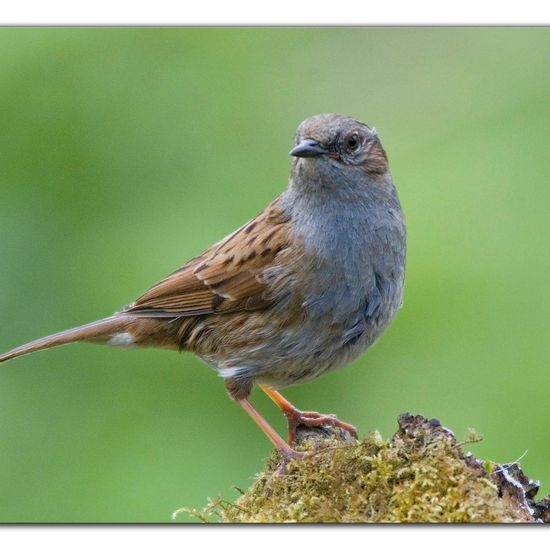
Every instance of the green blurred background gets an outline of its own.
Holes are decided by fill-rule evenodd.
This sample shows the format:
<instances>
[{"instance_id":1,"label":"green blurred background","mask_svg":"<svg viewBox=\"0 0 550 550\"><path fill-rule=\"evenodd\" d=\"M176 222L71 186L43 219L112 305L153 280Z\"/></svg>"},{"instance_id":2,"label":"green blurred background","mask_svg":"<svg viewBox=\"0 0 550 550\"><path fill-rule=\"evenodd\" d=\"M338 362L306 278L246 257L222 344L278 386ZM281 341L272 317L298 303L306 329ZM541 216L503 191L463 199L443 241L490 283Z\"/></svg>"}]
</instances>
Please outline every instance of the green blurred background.
<instances>
[{"instance_id":1,"label":"green blurred background","mask_svg":"<svg viewBox=\"0 0 550 550\"><path fill-rule=\"evenodd\" d=\"M484 441L468 448L481 457L510 463L529 450L520 462L530 477L542 480L541 494L549 492L550 298L550 29L447 28L35 29L0 29L0 350L112 313L197 253L258 213L286 185L294 130L302 119L320 112L344 112L377 127L385 145L407 217L409 253L404 309L376 347L349 367L284 393L301 408L334 412L364 432L377 428L387 437L395 431L397 414L408 411L438 418L461 438L470 426L484 434ZM210 497L236 498L235 486L246 488L272 448L266 438L226 395L221 380L192 355L154 350L131 351L88 345L75 345L21 358L0 369L0 522L166 522L178 506L202 507ZM265 397L254 392L253 400L282 433L285 420Z\"/></svg>"}]
</instances>

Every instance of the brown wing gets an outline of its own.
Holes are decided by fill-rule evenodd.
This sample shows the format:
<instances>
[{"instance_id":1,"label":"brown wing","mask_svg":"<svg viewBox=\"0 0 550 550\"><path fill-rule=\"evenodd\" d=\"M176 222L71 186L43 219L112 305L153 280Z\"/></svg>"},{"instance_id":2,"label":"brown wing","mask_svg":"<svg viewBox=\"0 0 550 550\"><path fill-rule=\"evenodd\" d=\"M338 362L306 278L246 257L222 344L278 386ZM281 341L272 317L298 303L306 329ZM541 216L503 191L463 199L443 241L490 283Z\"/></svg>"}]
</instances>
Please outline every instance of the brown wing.
<instances>
[{"instance_id":1,"label":"brown wing","mask_svg":"<svg viewBox=\"0 0 550 550\"><path fill-rule=\"evenodd\" d=\"M265 210L255 218L219 243L213 246L153 287L122 311L142 316L161 317L190 316L266 308L270 303L262 276L263 270L273 264L277 255L288 246L288 219L276 200Z\"/></svg>"}]
</instances>

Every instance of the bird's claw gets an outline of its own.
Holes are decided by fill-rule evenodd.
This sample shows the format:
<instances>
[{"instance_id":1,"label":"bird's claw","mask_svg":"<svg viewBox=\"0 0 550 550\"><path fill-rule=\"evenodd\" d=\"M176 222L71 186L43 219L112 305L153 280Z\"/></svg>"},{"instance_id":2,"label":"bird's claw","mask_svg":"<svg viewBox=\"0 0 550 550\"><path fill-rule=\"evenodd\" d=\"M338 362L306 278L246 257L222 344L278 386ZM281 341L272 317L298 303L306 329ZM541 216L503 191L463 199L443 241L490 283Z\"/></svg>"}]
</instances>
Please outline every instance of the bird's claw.
<instances>
[{"instance_id":1,"label":"bird's claw","mask_svg":"<svg viewBox=\"0 0 550 550\"><path fill-rule=\"evenodd\" d=\"M287 419L289 432L288 441L291 446L296 440L298 426L305 426L310 428L327 426L338 427L348 432L353 438L357 439L358 434L356 428L352 425L339 420L334 414L323 414L312 411L300 411L296 409L292 411L285 412Z\"/></svg>"}]
</instances>

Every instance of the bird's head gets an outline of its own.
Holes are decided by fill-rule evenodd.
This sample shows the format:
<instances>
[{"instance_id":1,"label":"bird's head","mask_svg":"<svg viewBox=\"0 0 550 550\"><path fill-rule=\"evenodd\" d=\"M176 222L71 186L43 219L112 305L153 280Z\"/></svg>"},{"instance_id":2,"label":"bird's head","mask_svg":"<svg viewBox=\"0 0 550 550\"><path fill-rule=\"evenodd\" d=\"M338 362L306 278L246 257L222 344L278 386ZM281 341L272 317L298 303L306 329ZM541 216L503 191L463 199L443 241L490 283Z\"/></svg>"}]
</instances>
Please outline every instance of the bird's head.
<instances>
[{"instance_id":1,"label":"bird's head","mask_svg":"<svg viewBox=\"0 0 550 550\"><path fill-rule=\"evenodd\" d=\"M375 129L350 117L336 114L319 114L304 120L297 129L295 145L288 154L296 158L293 163L293 171L302 170L313 176L317 171L320 176L326 173L340 172L344 174L358 173L362 172L371 178L383 176L388 172L388 159Z\"/></svg>"}]
</instances>

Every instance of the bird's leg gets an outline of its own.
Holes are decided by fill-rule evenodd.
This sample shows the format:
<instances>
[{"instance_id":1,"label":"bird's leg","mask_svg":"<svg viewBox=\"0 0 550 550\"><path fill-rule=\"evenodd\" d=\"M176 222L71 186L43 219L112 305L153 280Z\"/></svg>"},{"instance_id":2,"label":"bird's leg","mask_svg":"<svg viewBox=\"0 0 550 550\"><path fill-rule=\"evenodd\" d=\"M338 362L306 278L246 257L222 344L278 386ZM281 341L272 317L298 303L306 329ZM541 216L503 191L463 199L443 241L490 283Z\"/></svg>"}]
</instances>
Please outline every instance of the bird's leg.
<instances>
[{"instance_id":1,"label":"bird's leg","mask_svg":"<svg viewBox=\"0 0 550 550\"><path fill-rule=\"evenodd\" d=\"M235 401L244 409L270 440L282 456L287 460L294 460L303 458L304 453L293 450L281 437L274 429L246 398L239 398Z\"/></svg>"},{"instance_id":2,"label":"bird's leg","mask_svg":"<svg viewBox=\"0 0 550 550\"><path fill-rule=\"evenodd\" d=\"M287 419L288 425L288 440L289 444L293 444L296 438L297 428L300 424L309 427L319 427L325 425L329 425L338 427L348 432L355 438L357 438L357 429L352 425L341 421L334 415L326 415L311 411L300 411L294 406L278 392L266 386L259 384L259 386L266 394L281 410Z\"/></svg>"}]
</instances>

